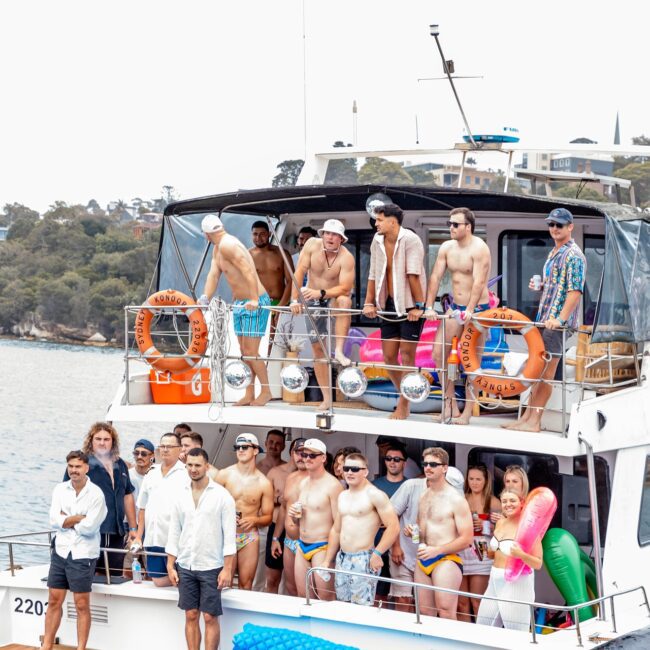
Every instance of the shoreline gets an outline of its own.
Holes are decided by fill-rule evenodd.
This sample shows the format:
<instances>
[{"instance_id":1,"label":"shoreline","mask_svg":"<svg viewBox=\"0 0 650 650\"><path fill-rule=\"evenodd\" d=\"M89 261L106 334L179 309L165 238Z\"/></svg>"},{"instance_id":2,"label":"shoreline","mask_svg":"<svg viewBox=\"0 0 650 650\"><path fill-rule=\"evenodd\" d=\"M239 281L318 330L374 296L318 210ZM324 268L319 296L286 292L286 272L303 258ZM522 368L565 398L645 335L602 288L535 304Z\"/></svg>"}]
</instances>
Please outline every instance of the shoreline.
<instances>
[{"instance_id":1,"label":"shoreline","mask_svg":"<svg viewBox=\"0 0 650 650\"><path fill-rule=\"evenodd\" d=\"M0 340L20 341L29 342L47 343L61 345L73 345L83 347L106 348L120 349L124 346L119 345L115 342L107 341L103 342L95 341L84 341L77 338L72 338L56 336L49 337L24 335L17 335L4 333L0 335Z\"/></svg>"}]
</instances>

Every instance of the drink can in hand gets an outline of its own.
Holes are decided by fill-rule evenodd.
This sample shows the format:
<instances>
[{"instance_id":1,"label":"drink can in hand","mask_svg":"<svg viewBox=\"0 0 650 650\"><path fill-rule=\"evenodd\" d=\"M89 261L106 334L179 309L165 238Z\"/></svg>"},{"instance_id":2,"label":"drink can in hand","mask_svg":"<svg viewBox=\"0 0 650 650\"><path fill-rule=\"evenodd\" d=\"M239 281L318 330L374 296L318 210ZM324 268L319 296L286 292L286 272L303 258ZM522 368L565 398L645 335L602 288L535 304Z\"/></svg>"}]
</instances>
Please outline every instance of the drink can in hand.
<instances>
[{"instance_id":1,"label":"drink can in hand","mask_svg":"<svg viewBox=\"0 0 650 650\"><path fill-rule=\"evenodd\" d=\"M533 276L532 280L533 282L534 290L538 291L542 289L542 280L541 275L537 275L539 274Z\"/></svg>"},{"instance_id":2,"label":"drink can in hand","mask_svg":"<svg viewBox=\"0 0 650 650\"><path fill-rule=\"evenodd\" d=\"M301 515L302 513L302 507L303 509L302 503L298 501L294 503L294 509L297 510L298 514Z\"/></svg>"},{"instance_id":3,"label":"drink can in hand","mask_svg":"<svg viewBox=\"0 0 650 650\"><path fill-rule=\"evenodd\" d=\"M416 544L420 544L420 532L418 524L413 524L411 527L411 532L412 530L411 536L412 542Z\"/></svg>"}]
</instances>

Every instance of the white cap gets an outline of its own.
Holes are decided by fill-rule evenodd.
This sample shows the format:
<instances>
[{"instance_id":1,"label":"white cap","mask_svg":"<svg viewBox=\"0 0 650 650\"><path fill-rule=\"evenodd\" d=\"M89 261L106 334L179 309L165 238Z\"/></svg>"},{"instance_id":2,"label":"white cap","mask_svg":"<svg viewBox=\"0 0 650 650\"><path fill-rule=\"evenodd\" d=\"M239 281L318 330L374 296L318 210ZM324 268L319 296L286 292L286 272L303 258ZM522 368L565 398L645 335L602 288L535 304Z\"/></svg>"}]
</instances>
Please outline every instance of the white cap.
<instances>
[{"instance_id":1,"label":"white cap","mask_svg":"<svg viewBox=\"0 0 650 650\"><path fill-rule=\"evenodd\" d=\"M218 215L216 214L207 214L203 219L201 224L201 228L204 233L213 233L223 229L223 225Z\"/></svg>"},{"instance_id":2,"label":"white cap","mask_svg":"<svg viewBox=\"0 0 650 650\"><path fill-rule=\"evenodd\" d=\"M263 451L258 441L258 438L254 434L250 433L242 433L237 436L235 443L236 445L243 444L252 444L260 449L260 451Z\"/></svg>"},{"instance_id":3,"label":"white cap","mask_svg":"<svg viewBox=\"0 0 650 650\"><path fill-rule=\"evenodd\" d=\"M321 238L324 232L329 232L337 234L341 236L344 244L348 239L345 234L345 228L343 224L340 220L336 219L327 219L321 228L317 232Z\"/></svg>"},{"instance_id":4,"label":"white cap","mask_svg":"<svg viewBox=\"0 0 650 650\"><path fill-rule=\"evenodd\" d=\"M313 438L305 441L303 445L303 449L312 449L319 452L323 454L327 454L327 449L325 444L321 441L317 439Z\"/></svg>"},{"instance_id":5,"label":"white cap","mask_svg":"<svg viewBox=\"0 0 650 650\"><path fill-rule=\"evenodd\" d=\"M449 466L446 473L446 480L450 485L458 490L462 493L464 493L464 476L460 470L453 466Z\"/></svg>"}]
</instances>

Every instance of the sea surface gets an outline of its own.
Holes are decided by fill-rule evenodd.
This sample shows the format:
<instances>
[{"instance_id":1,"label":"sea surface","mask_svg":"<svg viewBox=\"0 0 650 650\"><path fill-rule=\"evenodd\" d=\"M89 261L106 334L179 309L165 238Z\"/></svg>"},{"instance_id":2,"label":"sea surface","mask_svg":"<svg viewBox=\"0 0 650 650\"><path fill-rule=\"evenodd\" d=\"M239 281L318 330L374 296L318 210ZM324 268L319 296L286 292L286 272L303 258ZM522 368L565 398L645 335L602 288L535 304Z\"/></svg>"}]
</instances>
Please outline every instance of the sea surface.
<instances>
[{"instance_id":1,"label":"sea surface","mask_svg":"<svg viewBox=\"0 0 650 650\"><path fill-rule=\"evenodd\" d=\"M53 487L62 480L65 469L65 457L70 450L79 449L91 424L104 419L108 406L117 390L124 371L123 350L102 348L0 339L0 536L33 531L49 530L48 514ZM119 425L121 455L128 461L135 442L141 437L147 437L155 443L161 432L159 423L152 427L143 423L129 423ZM16 547L15 562L29 564L48 558L44 552L32 548ZM8 556L6 544L0 543L0 570L8 567ZM48 541L42 535L38 541Z\"/></svg>"}]
</instances>

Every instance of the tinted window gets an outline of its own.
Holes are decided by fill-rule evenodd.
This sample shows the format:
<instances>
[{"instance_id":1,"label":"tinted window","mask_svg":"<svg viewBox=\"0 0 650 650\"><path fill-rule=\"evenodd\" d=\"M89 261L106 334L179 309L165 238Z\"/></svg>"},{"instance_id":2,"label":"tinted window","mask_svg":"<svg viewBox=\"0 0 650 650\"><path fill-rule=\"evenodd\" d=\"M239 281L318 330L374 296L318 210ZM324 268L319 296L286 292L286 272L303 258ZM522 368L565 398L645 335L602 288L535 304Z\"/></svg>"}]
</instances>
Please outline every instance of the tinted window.
<instances>
[{"instance_id":1,"label":"tinted window","mask_svg":"<svg viewBox=\"0 0 650 650\"><path fill-rule=\"evenodd\" d=\"M646 456L646 461L642 496L639 523L638 536L639 544L643 546L650 543L650 456Z\"/></svg>"},{"instance_id":2,"label":"tinted window","mask_svg":"<svg viewBox=\"0 0 650 650\"><path fill-rule=\"evenodd\" d=\"M370 246L375 233L370 230L358 230L356 231L348 231L346 234L349 239L345 246L355 258L355 284L352 297L352 309L362 309L366 293L370 261ZM361 324L368 325L375 323L362 316L357 315L353 317L353 324L357 325Z\"/></svg>"},{"instance_id":3,"label":"tinted window","mask_svg":"<svg viewBox=\"0 0 650 650\"><path fill-rule=\"evenodd\" d=\"M584 252L587 263L587 271L583 304L583 316L584 324L589 325L593 324L603 268L605 252L605 237L602 235L585 235L584 240Z\"/></svg>"},{"instance_id":4,"label":"tinted window","mask_svg":"<svg viewBox=\"0 0 650 650\"><path fill-rule=\"evenodd\" d=\"M599 523L601 538L601 543L604 544L608 519L611 490L609 470L609 466L605 459L599 456L594 456L595 477L598 505ZM574 458L574 476L588 477L586 456L585 455Z\"/></svg>"}]
</instances>

